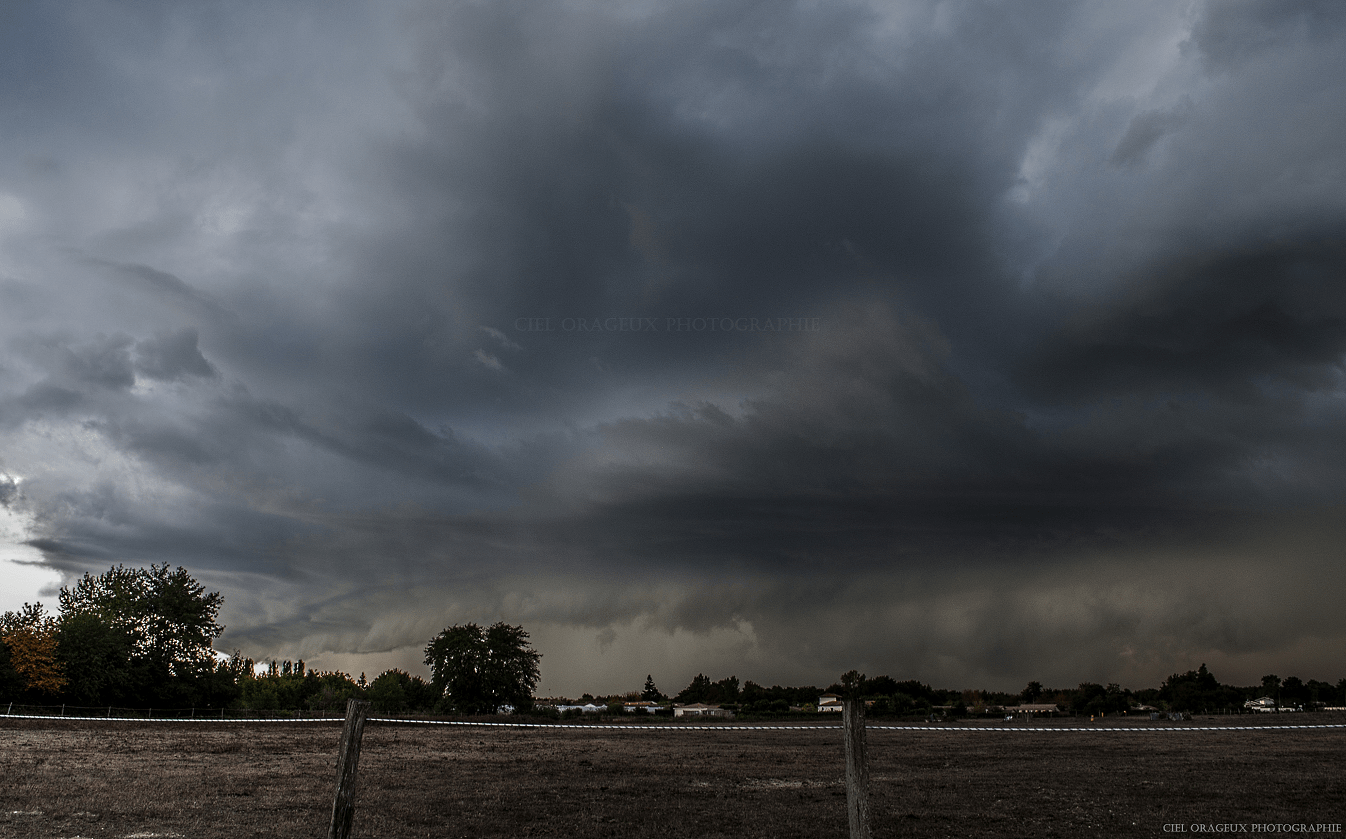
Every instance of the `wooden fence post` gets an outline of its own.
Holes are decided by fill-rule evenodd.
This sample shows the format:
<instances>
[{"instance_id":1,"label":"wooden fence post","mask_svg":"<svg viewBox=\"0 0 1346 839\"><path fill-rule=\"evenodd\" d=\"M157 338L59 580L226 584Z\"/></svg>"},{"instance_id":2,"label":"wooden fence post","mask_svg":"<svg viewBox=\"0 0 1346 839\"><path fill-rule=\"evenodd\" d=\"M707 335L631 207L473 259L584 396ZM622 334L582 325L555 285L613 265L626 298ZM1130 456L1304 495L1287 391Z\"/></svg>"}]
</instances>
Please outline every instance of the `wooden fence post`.
<instances>
[{"instance_id":1,"label":"wooden fence post","mask_svg":"<svg viewBox=\"0 0 1346 839\"><path fill-rule=\"evenodd\" d=\"M347 705L347 713L339 748L336 789L329 835L329 839L349 839L353 822L358 762L365 718L371 703L350 698Z\"/></svg>"},{"instance_id":2,"label":"wooden fence post","mask_svg":"<svg viewBox=\"0 0 1346 839\"><path fill-rule=\"evenodd\" d=\"M846 765L846 794L850 839L871 839L868 798L869 786L869 777L865 735L864 704L862 699L854 697L845 699L843 703L843 723Z\"/></svg>"}]
</instances>

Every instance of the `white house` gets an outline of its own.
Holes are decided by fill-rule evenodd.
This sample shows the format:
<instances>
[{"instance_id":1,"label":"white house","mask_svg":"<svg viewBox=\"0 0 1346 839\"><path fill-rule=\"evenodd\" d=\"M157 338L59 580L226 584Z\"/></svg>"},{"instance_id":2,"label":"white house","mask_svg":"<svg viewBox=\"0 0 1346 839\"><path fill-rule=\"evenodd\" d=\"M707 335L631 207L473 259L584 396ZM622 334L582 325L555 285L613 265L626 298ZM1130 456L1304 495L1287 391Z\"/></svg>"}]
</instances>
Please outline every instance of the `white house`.
<instances>
[{"instance_id":1,"label":"white house","mask_svg":"<svg viewBox=\"0 0 1346 839\"><path fill-rule=\"evenodd\" d=\"M635 713L642 710L653 715L660 708L659 704L651 701L632 701L624 703L623 708L624 712L629 713Z\"/></svg>"},{"instance_id":2,"label":"white house","mask_svg":"<svg viewBox=\"0 0 1346 839\"><path fill-rule=\"evenodd\" d=\"M839 695L828 693L820 696L817 706L817 712L842 712L844 703Z\"/></svg>"},{"instance_id":3,"label":"white house","mask_svg":"<svg viewBox=\"0 0 1346 839\"><path fill-rule=\"evenodd\" d=\"M734 713L717 705L709 705L701 703L695 703L686 705L674 705L673 712L674 717L693 716L700 716L726 718L734 718Z\"/></svg>"},{"instance_id":4,"label":"white house","mask_svg":"<svg viewBox=\"0 0 1346 839\"><path fill-rule=\"evenodd\" d=\"M1010 713L1027 715L1042 714L1053 715L1057 713L1059 709L1055 703L1025 703L1015 706L1008 706L1003 709L1005 713Z\"/></svg>"}]
</instances>

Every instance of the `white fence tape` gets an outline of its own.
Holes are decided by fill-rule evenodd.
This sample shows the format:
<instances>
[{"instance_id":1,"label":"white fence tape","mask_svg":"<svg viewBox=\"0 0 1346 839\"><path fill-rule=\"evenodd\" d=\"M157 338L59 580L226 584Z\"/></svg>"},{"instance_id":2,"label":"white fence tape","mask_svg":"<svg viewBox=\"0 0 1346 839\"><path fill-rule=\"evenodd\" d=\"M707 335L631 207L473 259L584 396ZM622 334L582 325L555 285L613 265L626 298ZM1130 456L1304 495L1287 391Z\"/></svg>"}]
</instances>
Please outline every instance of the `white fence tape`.
<instances>
[{"instance_id":1,"label":"white fence tape","mask_svg":"<svg viewBox=\"0 0 1346 839\"><path fill-rule=\"evenodd\" d=\"M1346 724L1215 726L1090 726L1081 725L1039 726L887 725L869 724L867 730L911 731L931 731L947 733L1016 733L1039 732L1125 733L1206 732L1309 730L1346 729ZM430 720L370 717L367 722L397 724L505 728L534 728L567 730L662 731L727 731L838 730L841 725L748 725L744 724L682 725L502 722ZM259 718L161 718L0 714L0 719L57 720L105 722L178 723L214 724L229 723L344 723L342 717L265 719Z\"/></svg>"},{"instance_id":2,"label":"white fence tape","mask_svg":"<svg viewBox=\"0 0 1346 839\"><path fill-rule=\"evenodd\" d=\"M1157 733L1172 731L1270 731L1294 729L1346 729L1346 724L1257 726L1175 726L1148 728L1113 726L1032 726L980 726L976 727L952 725L871 725L866 725L867 730L935 731L949 733L1074 732L1124 732ZM369 722L430 725L528 728L624 730L629 731L668 730L681 731L836 730L843 727L838 725L756 725L734 724L702 725L621 725L490 722L421 720L382 718L369 718Z\"/></svg>"}]
</instances>

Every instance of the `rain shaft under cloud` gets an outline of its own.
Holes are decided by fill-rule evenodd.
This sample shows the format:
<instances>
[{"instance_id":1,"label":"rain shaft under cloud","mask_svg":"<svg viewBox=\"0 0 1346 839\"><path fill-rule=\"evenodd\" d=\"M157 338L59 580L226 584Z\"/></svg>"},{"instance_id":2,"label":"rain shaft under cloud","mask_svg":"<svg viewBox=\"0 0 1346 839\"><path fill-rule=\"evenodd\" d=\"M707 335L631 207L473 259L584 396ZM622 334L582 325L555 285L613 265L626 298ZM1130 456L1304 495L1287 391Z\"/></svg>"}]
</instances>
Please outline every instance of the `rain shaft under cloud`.
<instances>
[{"instance_id":1,"label":"rain shaft under cloud","mask_svg":"<svg viewBox=\"0 0 1346 839\"><path fill-rule=\"evenodd\" d=\"M67 576L124 564L179 563L225 595L223 647L358 670L419 666L421 647L444 626L463 621L524 623L542 654L543 692L637 690L647 672L668 689L700 672L771 682L825 683L850 667L955 686L1018 688L1026 681L1151 683L1205 661L1226 681L1251 682L1270 670L1334 679L1346 641L1326 593L1342 590L1346 196L1346 18L1333 3L1237 2L1111 6L920 3L449 3L125 6L20 4L4 11L0 121L0 484L13 550Z\"/></svg>"}]
</instances>

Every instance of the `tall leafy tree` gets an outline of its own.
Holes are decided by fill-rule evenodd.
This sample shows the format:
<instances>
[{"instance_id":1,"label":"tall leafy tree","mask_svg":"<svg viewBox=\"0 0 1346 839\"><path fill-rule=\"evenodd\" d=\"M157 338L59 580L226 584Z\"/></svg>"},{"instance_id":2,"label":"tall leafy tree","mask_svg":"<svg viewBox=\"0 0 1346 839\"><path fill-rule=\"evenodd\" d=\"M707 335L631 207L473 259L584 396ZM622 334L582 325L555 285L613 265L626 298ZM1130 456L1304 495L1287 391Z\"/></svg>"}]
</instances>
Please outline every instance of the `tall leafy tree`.
<instances>
[{"instance_id":1,"label":"tall leafy tree","mask_svg":"<svg viewBox=\"0 0 1346 839\"><path fill-rule=\"evenodd\" d=\"M691 704L709 701L712 697L713 685L710 679L702 673L698 673L692 680L675 698L675 702L682 704Z\"/></svg>"},{"instance_id":2,"label":"tall leafy tree","mask_svg":"<svg viewBox=\"0 0 1346 839\"><path fill-rule=\"evenodd\" d=\"M374 710L379 713L396 714L412 711L432 710L438 698L435 694L433 686L420 677L411 675L399 669L393 669L384 672L369 683L365 696L373 705Z\"/></svg>"},{"instance_id":3,"label":"tall leafy tree","mask_svg":"<svg viewBox=\"0 0 1346 839\"><path fill-rule=\"evenodd\" d=\"M1296 676L1288 676L1281 685L1281 697L1284 704L1288 707L1292 707L1301 705L1306 706L1310 703L1310 693L1303 680Z\"/></svg>"},{"instance_id":4,"label":"tall leafy tree","mask_svg":"<svg viewBox=\"0 0 1346 839\"><path fill-rule=\"evenodd\" d=\"M132 639L128 630L113 626L103 615L87 612L61 616L56 633L58 658L67 676L66 696L74 703L83 705L122 704L136 699L136 687L148 679L143 667L132 662Z\"/></svg>"},{"instance_id":5,"label":"tall leafy tree","mask_svg":"<svg viewBox=\"0 0 1346 839\"><path fill-rule=\"evenodd\" d=\"M31 695L55 695L61 692L67 681L61 664L57 657L57 621L47 614L40 603L32 604L25 603L19 612L6 611L0 618L0 637L6 648L9 668L18 676L23 688Z\"/></svg>"},{"instance_id":6,"label":"tall leafy tree","mask_svg":"<svg viewBox=\"0 0 1346 839\"><path fill-rule=\"evenodd\" d=\"M733 703L739 700L740 686L738 678L732 675L716 682L712 682L703 674L698 673L691 683L675 697L675 702L681 704L704 703Z\"/></svg>"},{"instance_id":7,"label":"tall leafy tree","mask_svg":"<svg viewBox=\"0 0 1346 839\"><path fill-rule=\"evenodd\" d=\"M425 663L431 667L432 683L446 704L463 713L495 713L508 704L520 711L532 707L532 692L540 678L539 665L541 656L528 644L529 635L520 627L498 622L486 629L474 623L448 627L430 640L425 651Z\"/></svg>"},{"instance_id":8,"label":"tall leafy tree","mask_svg":"<svg viewBox=\"0 0 1346 839\"><path fill-rule=\"evenodd\" d=\"M1171 710L1197 712L1205 712L1235 709L1243 703L1243 696L1237 689L1222 685L1203 663L1198 670L1170 676L1158 691L1157 698L1166 703Z\"/></svg>"},{"instance_id":9,"label":"tall leafy tree","mask_svg":"<svg viewBox=\"0 0 1346 839\"><path fill-rule=\"evenodd\" d=\"M7 701L15 701L23 695L26 685L23 677L13 666L9 647L0 634L0 700Z\"/></svg>"},{"instance_id":10,"label":"tall leafy tree","mask_svg":"<svg viewBox=\"0 0 1346 839\"><path fill-rule=\"evenodd\" d=\"M408 704L403 676L409 681L410 676L402 671L396 669L386 671L374 679L366 689L365 698L370 701L375 712L381 714L398 714L406 710Z\"/></svg>"},{"instance_id":11,"label":"tall leafy tree","mask_svg":"<svg viewBox=\"0 0 1346 839\"><path fill-rule=\"evenodd\" d=\"M851 670L842 675L839 681L842 697L859 699L863 693L863 687L866 680L866 675L856 670Z\"/></svg>"},{"instance_id":12,"label":"tall leafy tree","mask_svg":"<svg viewBox=\"0 0 1346 839\"><path fill-rule=\"evenodd\" d=\"M641 700L646 701L652 701L656 702L661 700L662 696L657 687L653 679L652 674L647 676L641 695Z\"/></svg>"},{"instance_id":13,"label":"tall leafy tree","mask_svg":"<svg viewBox=\"0 0 1346 839\"><path fill-rule=\"evenodd\" d=\"M97 674L89 684L80 684L81 692L119 689L129 701L195 700L195 682L210 677L215 669L212 644L225 628L216 621L223 600L219 592L208 592L183 568L164 564L141 568L116 567L96 576L87 573L74 585L60 589L61 623L69 627L72 643L95 646L98 652L86 654L72 648L62 653L73 661L77 656L93 656ZM111 659L116 650L125 649L127 683L118 687Z\"/></svg>"}]
</instances>

